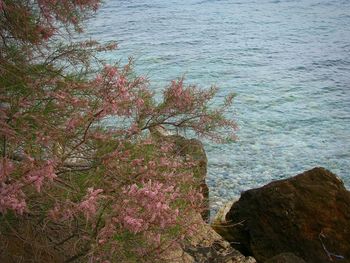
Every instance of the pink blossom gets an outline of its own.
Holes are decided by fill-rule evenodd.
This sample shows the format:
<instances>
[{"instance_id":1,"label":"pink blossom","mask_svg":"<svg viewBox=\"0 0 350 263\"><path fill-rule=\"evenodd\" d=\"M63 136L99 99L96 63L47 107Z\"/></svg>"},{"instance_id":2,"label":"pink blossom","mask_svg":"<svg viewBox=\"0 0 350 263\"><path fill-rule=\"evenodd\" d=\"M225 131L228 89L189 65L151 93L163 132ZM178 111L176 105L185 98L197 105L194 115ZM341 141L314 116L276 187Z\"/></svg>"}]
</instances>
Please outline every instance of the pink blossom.
<instances>
[{"instance_id":1,"label":"pink blossom","mask_svg":"<svg viewBox=\"0 0 350 263\"><path fill-rule=\"evenodd\" d=\"M98 204L99 200L104 197L100 194L104 191L102 189L98 189L94 190L93 188L88 188L87 193L81 202L77 204L70 201L66 201L65 205L56 204L50 211L49 209L48 215L52 220L57 221L62 221L70 219L74 217L78 213L82 213L87 220L91 220L96 214L98 208Z\"/></svg>"},{"instance_id":2,"label":"pink blossom","mask_svg":"<svg viewBox=\"0 0 350 263\"><path fill-rule=\"evenodd\" d=\"M101 245L105 244L105 243L115 235L116 229L116 221L113 217L109 219L108 219L104 227L99 231L98 238L98 243Z\"/></svg>"},{"instance_id":3,"label":"pink blossom","mask_svg":"<svg viewBox=\"0 0 350 263\"><path fill-rule=\"evenodd\" d=\"M94 190L93 188L88 188L88 192L86 196L84 197L84 201L83 201L78 205L78 209L84 214L88 221L89 220L96 214L98 206L98 201L103 197L100 195L103 191L102 189L98 189Z\"/></svg>"},{"instance_id":4,"label":"pink blossom","mask_svg":"<svg viewBox=\"0 0 350 263\"><path fill-rule=\"evenodd\" d=\"M53 181L53 179L57 177L57 176L54 171L54 161L50 160L46 162L46 164L38 169L34 169L30 171L30 172L26 174L25 179L28 183L30 183L34 184L35 188L36 188L37 192L41 192L41 188L43 184L45 179L47 179L51 181Z\"/></svg>"},{"instance_id":5,"label":"pink blossom","mask_svg":"<svg viewBox=\"0 0 350 263\"><path fill-rule=\"evenodd\" d=\"M15 182L10 184L1 183L0 186L0 213L4 214L8 211L6 210L11 210L18 214L22 215L25 210L27 209L27 205L25 200L25 196L22 190L21 189L23 185L19 183Z\"/></svg>"},{"instance_id":6,"label":"pink blossom","mask_svg":"<svg viewBox=\"0 0 350 263\"><path fill-rule=\"evenodd\" d=\"M138 108L139 108L143 107L144 103L144 100L141 98L137 98L135 103L137 107Z\"/></svg>"},{"instance_id":7,"label":"pink blossom","mask_svg":"<svg viewBox=\"0 0 350 263\"><path fill-rule=\"evenodd\" d=\"M138 233L138 232L142 231L144 221L143 220L143 219L138 218L134 218L128 215L126 215L123 219L123 223L125 227L129 230L134 233Z\"/></svg>"},{"instance_id":8,"label":"pink blossom","mask_svg":"<svg viewBox=\"0 0 350 263\"><path fill-rule=\"evenodd\" d=\"M106 71L107 76L111 78L115 76L116 76L116 75L118 72L117 68L109 65L107 64L104 68L105 73Z\"/></svg>"},{"instance_id":9,"label":"pink blossom","mask_svg":"<svg viewBox=\"0 0 350 263\"><path fill-rule=\"evenodd\" d=\"M140 187L135 184L131 185L124 190L124 193L128 199L124 199L124 203L129 205L120 213L124 215L121 220L125 226L131 231L136 233L139 231L146 231L150 225L156 225L163 229L171 225L175 224L178 214L178 210L171 208L171 202L177 198L177 190L172 186L166 186L162 183L149 181Z\"/></svg>"}]
</instances>

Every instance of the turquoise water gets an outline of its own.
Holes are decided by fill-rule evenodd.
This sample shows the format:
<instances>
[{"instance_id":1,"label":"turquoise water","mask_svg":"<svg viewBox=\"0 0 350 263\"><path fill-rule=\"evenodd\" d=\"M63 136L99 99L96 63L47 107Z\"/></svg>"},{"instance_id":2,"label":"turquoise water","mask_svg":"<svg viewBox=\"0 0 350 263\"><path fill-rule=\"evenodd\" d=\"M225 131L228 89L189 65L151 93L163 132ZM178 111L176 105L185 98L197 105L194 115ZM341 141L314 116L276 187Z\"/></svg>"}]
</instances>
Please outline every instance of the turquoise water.
<instances>
[{"instance_id":1,"label":"turquoise water","mask_svg":"<svg viewBox=\"0 0 350 263\"><path fill-rule=\"evenodd\" d=\"M237 95L231 114L238 122L240 129L238 133L239 139L236 143L228 145L205 144L209 160L208 183L210 187L212 206L214 210L223 202L250 188L260 186L272 180L291 176L316 166L323 166L337 174L350 186L350 69L350 0L246 0L167 0L106 0L96 17L89 22L87 36L103 41L117 40L120 48L107 58L125 61L128 56L136 58L136 72L149 76L153 88L158 91L172 79L184 75L189 83L194 83L204 87L214 84L222 88L218 98L233 90Z\"/></svg>"}]
</instances>

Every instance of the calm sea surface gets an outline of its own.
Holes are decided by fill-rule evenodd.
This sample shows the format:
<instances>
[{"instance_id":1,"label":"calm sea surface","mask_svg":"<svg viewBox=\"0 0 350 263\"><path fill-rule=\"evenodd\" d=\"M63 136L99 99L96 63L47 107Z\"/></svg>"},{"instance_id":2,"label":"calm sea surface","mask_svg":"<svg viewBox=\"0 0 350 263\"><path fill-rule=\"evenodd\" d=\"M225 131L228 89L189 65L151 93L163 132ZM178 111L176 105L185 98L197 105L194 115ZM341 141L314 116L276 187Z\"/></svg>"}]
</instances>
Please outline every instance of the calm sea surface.
<instances>
[{"instance_id":1,"label":"calm sea surface","mask_svg":"<svg viewBox=\"0 0 350 263\"><path fill-rule=\"evenodd\" d=\"M104 58L125 61L128 56L135 57L137 73L149 76L154 90L159 91L172 79L184 75L188 83L209 87L212 83L222 88L217 101L228 92L235 92L237 96L231 113L240 125L238 142L228 145L218 145L206 144L209 163L208 183L211 191L211 200L213 211L227 200L239 195L241 191L260 186L276 179L286 178L316 166L322 166L339 175L349 188L350 184L350 0L168 0L106 0L95 18L90 20L86 35L101 41L118 40L119 50Z\"/></svg>"}]
</instances>

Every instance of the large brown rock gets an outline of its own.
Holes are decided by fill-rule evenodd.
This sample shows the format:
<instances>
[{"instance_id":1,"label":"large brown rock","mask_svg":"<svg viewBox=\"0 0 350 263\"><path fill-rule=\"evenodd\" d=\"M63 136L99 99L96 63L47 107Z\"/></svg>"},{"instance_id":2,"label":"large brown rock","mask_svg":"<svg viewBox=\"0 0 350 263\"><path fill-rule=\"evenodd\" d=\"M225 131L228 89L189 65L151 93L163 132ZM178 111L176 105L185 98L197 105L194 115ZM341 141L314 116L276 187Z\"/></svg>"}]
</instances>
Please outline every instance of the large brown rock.
<instances>
[{"instance_id":1,"label":"large brown rock","mask_svg":"<svg viewBox=\"0 0 350 263\"><path fill-rule=\"evenodd\" d=\"M323 168L315 168L289 179L276 181L262 187L244 192L238 202L234 203L225 218L226 222L214 226L215 230L231 242L232 246L246 255L250 255L256 258L258 262L263 262L281 253L290 252L303 259L307 262L315 263L338 262L350 262L350 192L346 190L341 180L335 175Z\"/></svg>"}]
</instances>

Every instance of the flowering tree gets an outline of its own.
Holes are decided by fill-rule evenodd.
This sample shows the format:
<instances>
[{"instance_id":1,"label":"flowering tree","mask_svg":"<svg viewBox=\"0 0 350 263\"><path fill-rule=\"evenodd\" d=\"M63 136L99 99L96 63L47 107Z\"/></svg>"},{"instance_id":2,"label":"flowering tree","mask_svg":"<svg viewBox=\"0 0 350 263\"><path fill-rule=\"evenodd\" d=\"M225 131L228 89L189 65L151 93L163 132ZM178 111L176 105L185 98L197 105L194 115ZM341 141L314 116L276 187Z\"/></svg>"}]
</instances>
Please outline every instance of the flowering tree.
<instances>
[{"instance_id":1,"label":"flowering tree","mask_svg":"<svg viewBox=\"0 0 350 263\"><path fill-rule=\"evenodd\" d=\"M202 208L202 197L198 188L198 178L192 174L197 162L188 156L177 155L173 142L149 135L151 131L161 126L174 132L189 130L194 134L221 142L234 137L235 123L224 117L225 110L231 105L232 96L227 97L220 108L208 107L217 89L201 90L194 86L185 86L182 79L176 80L164 89L163 100L157 103L146 79L133 74L131 61L126 65L105 65L96 59L95 52L103 52L116 48L114 42L103 45L93 41L72 42L70 38L72 33L81 31L80 23L89 15L97 10L100 4L100 0L0 0L0 190L0 261L27 256L32 257L34 262L71 261L112 262L137 262L161 259L162 252L170 246L181 244L193 232L194 220L191 215Z\"/></svg>"}]
</instances>

